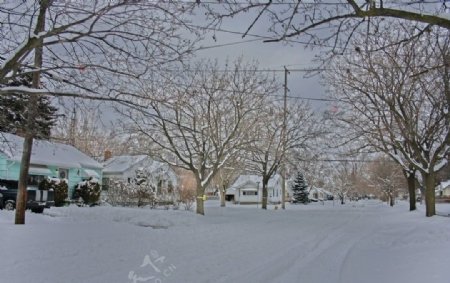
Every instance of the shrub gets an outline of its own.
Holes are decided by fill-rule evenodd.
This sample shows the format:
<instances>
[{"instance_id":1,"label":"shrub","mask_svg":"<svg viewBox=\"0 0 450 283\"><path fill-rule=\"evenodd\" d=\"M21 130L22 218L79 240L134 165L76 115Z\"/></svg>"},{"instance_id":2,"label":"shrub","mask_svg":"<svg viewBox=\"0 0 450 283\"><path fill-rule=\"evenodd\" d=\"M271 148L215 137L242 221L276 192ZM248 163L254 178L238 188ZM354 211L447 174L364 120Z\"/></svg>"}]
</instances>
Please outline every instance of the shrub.
<instances>
[{"instance_id":1,"label":"shrub","mask_svg":"<svg viewBox=\"0 0 450 283\"><path fill-rule=\"evenodd\" d=\"M80 182L75 190L74 195L75 198L81 197L84 203L88 205L92 205L98 203L98 202L100 198L101 188L99 183L97 179L92 178L87 181Z\"/></svg>"},{"instance_id":2,"label":"shrub","mask_svg":"<svg viewBox=\"0 0 450 283\"><path fill-rule=\"evenodd\" d=\"M121 180L115 180L111 179L109 185L107 201L112 205L115 206L119 205L124 206L136 206L140 207L143 206L148 205L152 208L156 207L158 200L154 192L153 193L154 188L150 185L145 182L133 183L129 183L125 181Z\"/></svg>"},{"instance_id":3,"label":"shrub","mask_svg":"<svg viewBox=\"0 0 450 283\"><path fill-rule=\"evenodd\" d=\"M39 185L39 190L53 190L54 194L54 198L55 206L59 207L64 205L68 196L68 185L65 179L63 180L58 179L54 178L45 178Z\"/></svg>"},{"instance_id":4,"label":"shrub","mask_svg":"<svg viewBox=\"0 0 450 283\"><path fill-rule=\"evenodd\" d=\"M192 210L194 204L196 199L196 193L195 189L187 188L188 187L184 187L179 190L179 194L180 200L184 205L185 210Z\"/></svg>"}]
</instances>

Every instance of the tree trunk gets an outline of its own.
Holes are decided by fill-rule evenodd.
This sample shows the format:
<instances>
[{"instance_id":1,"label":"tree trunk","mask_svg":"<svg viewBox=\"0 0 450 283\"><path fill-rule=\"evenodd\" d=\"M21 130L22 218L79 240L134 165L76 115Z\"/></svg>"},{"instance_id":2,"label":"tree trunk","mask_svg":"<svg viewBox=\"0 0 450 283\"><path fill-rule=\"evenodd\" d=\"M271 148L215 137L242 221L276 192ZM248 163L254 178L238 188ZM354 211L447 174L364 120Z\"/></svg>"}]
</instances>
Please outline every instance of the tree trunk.
<instances>
[{"instance_id":1,"label":"tree trunk","mask_svg":"<svg viewBox=\"0 0 450 283\"><path fill-rule=\"evenodd\" d=\"M281 208L284 209L285 209L285 200L286 188L286 184L284 168L283 169L281 176L282 183L281 190Z\"/></svg>"},{"instance_id":2,"label":"tree trunk","mask_svg":"<svg viewBox=\"0 0 450 283\"><path fill-rule=\"evenodd\" d=\"M225 197L226 190L225 187L224 187L220 189L220 207L224 207L226 206Z\"/></svg>"},{"instance_id":3,"label":"tree trunk","mask_svg":"<svg viewBox=\"0 0 450 283\"><path fill-rule=\"evenodd\" d=\"M435 175L434 173L431 173L427 174L423 174L423 177L425 185L425 195L426 215L428 217L430 217L436 214L435 207Z\"/></svg>"},{"instance_id":4,"label":"tree trunk","mask_svg":"<svg viewBox=\"0 0 450 283\"><path fill-rule=\"evenodd\" d=\"M391 193L393 192L389 193L389 204L392 208L394 206L395 202L395 197L393 193Z\"/></svg>"},{"instance_id":5,"label":"tree trunk","mask_svg":"<svg viewBox=\"0 0 450 283\"><path fill-rule=\"evenodd\" d=\"M27 131L25 137L23 146L23 150L20 168L18 191L16 202L15 224L25 224L25 214L27 199L27 185L28 173L31 155L33 139L33 134ZM30 97L30 104L32 99Z\"/></svg>"},{"instance_id":6,"label":"tree trunk","mask_svg":"<svg viewBox=\"0 0 450 283\"><path fill-rule=\"evenodd\" d=\"M263 179L262 190L262 209L267 209L267 202L268 196L267 183L269 182L265 182Z\"/></svg>"},{"instance_id":7,"label":"tree trunk","mask_svg":"<svg viewBox=\"0 0 450 283\"><path fill-rule=\"evenodd\" d=\"M409 201L410 211L412 211L416 210L416 195L415 178L415 174L411 174L410 172L407 177L408 190L409 194Z\"/></svg>"},{"instance_id":8,"label":"tree trunk","mask_svg":"<svg viewBox=\"0 0 450 283\"><path fill-rule=\"evenodd\" d=\"M204 187L203 189L199 183L197 186L196 209L196 213L202 215L206 214L204 212Z\"/></svg>"},{"instance_id":9,"label":"tree trunk","mask_svg":"<svg viewBox=\"0 0 450 283\"><path fill-rule=\"evenodd\" d=\"M29 96L28 109L23 150L20 167L18 191L16 202L15 224L25 224L25 214L27 198L27 186L28 172L30 163L34 134L35 131L34 122L38 109L37 108L39 98L37 94ZM45 30L45 21L46 11L50 3L45 0L40 1L39 13L34 34L38 34ZM42 39L39 39L39 45L35 49L34 67L38 69L42 67L42 58L43 52L42 43ZM33 72L32 85L33 88L40 88L40 72Z\"/></svg>"}]
</instances>

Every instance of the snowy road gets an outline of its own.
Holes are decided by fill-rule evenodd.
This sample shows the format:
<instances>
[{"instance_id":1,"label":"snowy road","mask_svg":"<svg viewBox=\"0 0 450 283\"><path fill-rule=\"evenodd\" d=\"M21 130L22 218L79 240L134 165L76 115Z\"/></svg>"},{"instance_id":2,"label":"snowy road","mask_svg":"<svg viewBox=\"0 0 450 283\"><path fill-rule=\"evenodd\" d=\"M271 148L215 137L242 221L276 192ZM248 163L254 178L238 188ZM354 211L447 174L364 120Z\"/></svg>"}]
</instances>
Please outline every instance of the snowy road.
<instances>
[{"instance_id":1,"label":"snowy road","mask_svg":"<svg viewBox=\"0 0 450 283\"><path fill-rule=\"evenodd\" d=\"M425 218L423 211L409 213L405 203L391 208L372 200L342 206L329 203L325 205L291 206L285 211L271 209L266 211L258 210L253 206L218 208L216 203L209 203L205 218L183 211L162 211L103 207L91 208L53 208L45 215L28 214L28 225L20 227L12 225L13 213L0 211L0 231L3 241L0 250L0 282L340 282L344 283L359 282L450 282L448 272L450 245L450 218L441 217Z\"/></svg>"}]
</instances>

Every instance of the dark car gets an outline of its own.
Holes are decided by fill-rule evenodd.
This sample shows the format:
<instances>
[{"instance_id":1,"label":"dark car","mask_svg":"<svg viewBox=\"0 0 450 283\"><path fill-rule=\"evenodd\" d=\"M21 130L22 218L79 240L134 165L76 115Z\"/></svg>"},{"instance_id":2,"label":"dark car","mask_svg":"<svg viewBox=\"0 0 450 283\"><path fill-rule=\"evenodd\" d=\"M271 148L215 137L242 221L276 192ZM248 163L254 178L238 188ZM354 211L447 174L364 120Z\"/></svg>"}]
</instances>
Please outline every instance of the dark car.
<instances>
[{"instance_id":1,"label":"dark car","mask_svg":"<svg viewBox=\"0 0 450 283\"><path fill-rule=\"evenodd\" d=\"M36 213L42 213L44 210L44 208L49 208L54 205L54 191L49 191L39 190L32 188L28 188L27 193L27 199L26 208ZM14 210L16 205L16 201L18 189L9 189L2 185L0 192L2 196L0 199L0 209L10 210Z\"/></svg>"}]
</instances>

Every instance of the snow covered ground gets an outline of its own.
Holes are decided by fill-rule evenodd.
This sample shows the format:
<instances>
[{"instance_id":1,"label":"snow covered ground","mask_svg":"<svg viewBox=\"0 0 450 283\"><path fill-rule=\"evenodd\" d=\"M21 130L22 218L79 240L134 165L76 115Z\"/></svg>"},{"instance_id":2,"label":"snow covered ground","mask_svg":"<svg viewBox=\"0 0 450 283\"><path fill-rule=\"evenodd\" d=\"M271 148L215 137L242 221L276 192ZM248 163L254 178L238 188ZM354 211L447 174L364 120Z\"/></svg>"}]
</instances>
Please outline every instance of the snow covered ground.
<instances>
[{"instance_id":1,"label":"snow covered ground","mask_svg":"<svg viewBox=\"0 0 450 283\"><path fill-rule=\"evenodd\" d=\"M330 202L307 205L289 205L285 211L271 209L263 211L254 205L219 208L216 201L207 201L206 217L198 216L192 212L108 207L81 208L77 207L51 208L42 215L27 213L27 224L23 226L13 226L13 212L0 211L0 282L284 282L341 282L345 283L358 282L420 282L449 283L450 279L448 271L450 254L450 217L437 216L425 219L422 206L417 212L408 212L407 203L401 203L391 208L377 201L362 201L341 206ZM437 210L442 214L449 215L450 205L438 205Z\"/></svg>"}]
</instances>

